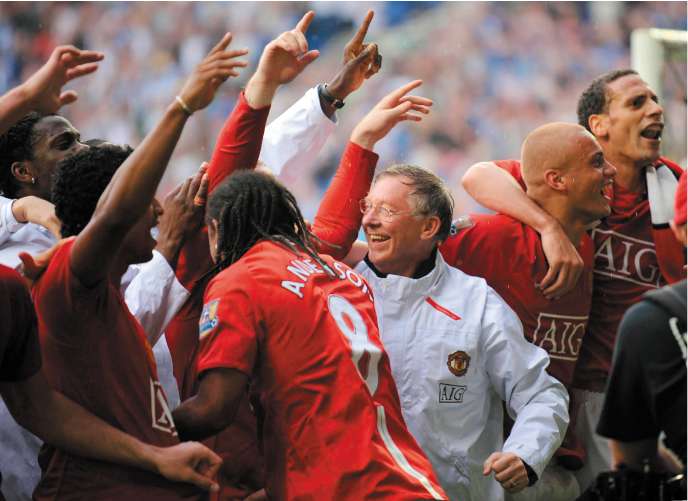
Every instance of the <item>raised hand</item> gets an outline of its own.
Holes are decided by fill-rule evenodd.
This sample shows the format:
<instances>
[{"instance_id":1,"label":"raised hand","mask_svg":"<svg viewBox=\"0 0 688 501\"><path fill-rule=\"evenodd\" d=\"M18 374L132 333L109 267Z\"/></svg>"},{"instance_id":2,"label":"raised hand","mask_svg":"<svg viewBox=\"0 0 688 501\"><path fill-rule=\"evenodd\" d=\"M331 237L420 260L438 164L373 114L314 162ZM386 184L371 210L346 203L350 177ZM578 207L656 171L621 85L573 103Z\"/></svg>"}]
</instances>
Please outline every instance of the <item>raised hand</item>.
<instances>
[{"instance_id":1,"label":"raised hand","mask_svg":"<svg viewBox=\"0 0 688 501\"><path fill-rule=\"evenodd\" d=\"M220 488L214 480L222 463L222 459L208 448L197 442L184 442L175 446L163 448L155 448L156 452L154 461L157 471L168 480L191 483L205 490L217 492Z\"/></svg>"},{"instance_id":2,"label":"raised hand","mask_svg":"<svg viewBox=\"0 0 688 501\"><path fill-rule=\"evenodd\" d=\"M159 220L158 227L159 231L156 248L165 258L172 267L176 266L178 256L182 246L187 237L195 232L202 225L208 186L207 163L204 162L197 173L186 180L167 195L163 202L163 212Z\"/></svg>"},{"instance_id":3,"label":"raised hand","mask_svg":"<svg viewBox=\"0 0 688 501\"><path fill-rule=\"evenodd\" d=\"M375 144L387 135L395 125L402 121L408 120L417 122L422 120L422 116L415 113L429 114L433 101L423 97L406 94L422 84L422 80L416 80L405 85L387 95L372 109L354 129L351 136L351 141L368 150L372 150Z\"/></svg>"},{"instance_id":4,"label":"raised hand","mask_svg":"<svg viewBox=\"0 0 688 501\"><path fill-rule=\"evenodd\" d=\"M305 34L315 15L314 11L308 11L292 30L283 33L267 45L263 51L256 72L246 86L246 97L249 104L255 108L265 107L271 103L274 94L279 86L292 80L298 75L313 61L320 55L318 50L309 50Z\"/></svg>"},{"instance_id":5,"label":"raised hand","mask_svg":"<svg viewBox=\"0 0 688 501\"><path fill-rule=\"evenodd\" d=\"M227 32L221 40L209 53L206 57L195 69L188 79L179 95L182 101L190 113L203 109L212 101L219 86L231 76L239 76L238 68L247 66L247 62L236 58L249 54L247 49L243 49L226 51L232 39L232 34Z\"/></svg>"},{"instance_id":6,"label":"raised hand","mask_svg":"<svg viewBox=\"0 0 688 501\"><path fill-rule=\"evenodd\" d=\"M328 84L328 90L331 95L339 100L343 100L362 85L364 81L372 76L381 69L382 58L378 51L378 46L374 44L365 44L364 40L374 15L373 11L369 10L365 18L354 37L346 44L344 51L343 66L339 72Z\"/></svg>"},{"instance_id":7,"label":"raised hand","mask_svg":"<svg viewBox=\"0 0 688 501\"><path fill-rule=\"evenodd\" d=\"M100 52L81 50L73 46L56 46L47 62L20 87L29 101L32 110L47 114L56 112L63 106L77 100L78 96L76 92L72 90L62 91L62 87L71 80L95 72L98 67L98 62L104 58L104 54Z\"/></svg>"}]
</instances>

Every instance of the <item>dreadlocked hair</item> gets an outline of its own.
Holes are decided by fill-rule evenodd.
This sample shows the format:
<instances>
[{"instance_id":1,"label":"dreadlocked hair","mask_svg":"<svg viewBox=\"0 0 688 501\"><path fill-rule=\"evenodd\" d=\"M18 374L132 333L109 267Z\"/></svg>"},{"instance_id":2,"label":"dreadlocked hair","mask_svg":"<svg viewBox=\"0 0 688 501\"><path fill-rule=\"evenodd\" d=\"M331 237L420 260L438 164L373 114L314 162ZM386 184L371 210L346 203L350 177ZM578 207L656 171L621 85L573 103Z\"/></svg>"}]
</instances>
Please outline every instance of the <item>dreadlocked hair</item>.
<instances>
[{"instance_id":1,"label":"dreadlocked hair","mask_svg":"<svg viewBox=\"0 0 688 501\"><path fill-rule=\"evenodd\" d=\"M268 240L281 244L294 253L302 252L306 254L322 267L332 278L336 275L317 253L316 244L323 243L309 231L292 193L271 175L249 170L244 170L233 175L214 190L208 202L206 216L208 222L213 219L218 222L218 235L217 244L219 256L218 263L213 271L220 271L237 261L260 240Z\"/></svg>"},{"instance_id":2,"label":"dreadlocked hair","mask_svg":"<svg viewBox=\"0 0 688 501\"><path fill-rule=\"evenodd\" d=\"M121 146L105 142L98 146L93 146L61 161L58 165L53 175L52 196L56 215L62 223L61 232L63 238L79 234L86 226L94 214L99 199L117 170L134 150L128 145Z\"/></svg>"},{"instance_id":3,"label":"dreadlocked hair","mask_svg":"<svg viewBox=\"0 0 688 501\"><path fill-rule=\"evenodd\" d=\"M23 117L11 127L4 134L0 135L0 193L4 196L10 198L16 198L19 187L12 173L12 167L13 163L33 159L33 149L35 141L34 130L35 125L45 116L35 112L31 112Z\"/></svg>"}]
</instances>

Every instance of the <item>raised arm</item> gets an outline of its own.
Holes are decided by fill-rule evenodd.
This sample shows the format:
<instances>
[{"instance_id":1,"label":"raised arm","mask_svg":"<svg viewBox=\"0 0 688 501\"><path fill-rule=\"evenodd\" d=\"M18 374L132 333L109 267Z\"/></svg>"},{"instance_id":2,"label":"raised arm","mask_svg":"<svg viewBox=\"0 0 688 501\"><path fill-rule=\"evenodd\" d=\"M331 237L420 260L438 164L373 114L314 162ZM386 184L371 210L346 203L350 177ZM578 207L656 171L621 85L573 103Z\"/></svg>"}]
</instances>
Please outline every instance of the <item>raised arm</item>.
<instances>
[{"instance_id":1,"label":"raised arm","mask_svg":"<svg viewBox=\"0 0 688 501\"><path fill-rule=\"evenodd\" d=\"M462 185L468 194L482 205L490 209L510 216L530 226L540 234L545 255L550 266L548 272L538 286L546 297L555 299L564 295L575 287L584 267L583 260L557 220L545 211L527 195L517 180L508 172L493 162L479 162L469 168L462 179Z\"/></svg>"},{"instance_id":2,"label":"raised arm","mask_svg":"<svg viewBox=\"0 0 688 501\"><path fill-rule=\"evenodd\" d=\"M97 62L103 59L104 55L100 52L80 50L72 46L59 46L54 49L48 61L34 74L27 81L0 97L0 134L6 132L12 124L31 111L36 111L46 114L58 112L59 108L76 100L78 96L75 91L62 91L62 86L73 79L97 71Z\"/></svg>"},{"instance_id":3,"label":"raised arm","mask_svg":"<svg viewBox=\"0 0 688 501\"><path fill-rule=\"evenodd\" d=\"M308 172L328 138L336 127L336 101L342 102L380 69L381 61L376 45L363 43L373 16L373 11L369 11L355 35L345 46L342 66L334 77L326 84L311 89L300 99L267 126L259 159L276 175L291 172L292 176L300 172Z\"/></svg>"},{"instance_id":4,"label":"raised arm","mask_svg":"<svg viewBox=\"0 0 688 501\"><path fill-rule=\"evenodd\" d=\"M129 231L149 209L156 189L187 120L192 113L206 107L212 100L218 87L230 76L237 76L236 68L247 64L234 58L247 54L245 50L226 51L231 39L229 32L192 73L177 99L170 104L161 120L118 170L100 199L94 216L75 242L70 257L71 270L85 286L92 286L107 276L124 238Z\"/></svg>"},{"instance_id":5,"label":"raised arm","mask_svg":"<svg viewBox=\"0 0 688 501\"><path fill-rule=\"evenodd\" d=\"M236 170L254 168L258 160L266 122L274 94L279 86L292 80L311 62L318 56L318 51L308 51L304 34L315 13L309 11L293 30L285 32L266 46L264 50L255 73L249 81L235 108L225 123L219 135L207 170L209 194ZM186 242L181 252L177 269L177 277L182 284L189 289L193 288L200 277L206 273L212 265L205 231L199 231Z\"/></svg>"},{"instance_id":6,"label":"raised arm","mask_svg":"<svg viewBox=\"0 0 688 501\"><path fill-rule=\"evenodd\" d=\"M342 260L349 252L360 228L362 216L359 203L369 191L377 161L377 155L372 151L376 143L385 137L398 123L408 120L416 122L422 120L422 116L412 112L428 114L433 101L419 96L406 95L412 90L420 86L422 81L416 80L397 89L383 98L354 129L337 172L324 196L315 218L312 230L315 235L327 244L320 250Z\"/></svg>"}]
</instances>

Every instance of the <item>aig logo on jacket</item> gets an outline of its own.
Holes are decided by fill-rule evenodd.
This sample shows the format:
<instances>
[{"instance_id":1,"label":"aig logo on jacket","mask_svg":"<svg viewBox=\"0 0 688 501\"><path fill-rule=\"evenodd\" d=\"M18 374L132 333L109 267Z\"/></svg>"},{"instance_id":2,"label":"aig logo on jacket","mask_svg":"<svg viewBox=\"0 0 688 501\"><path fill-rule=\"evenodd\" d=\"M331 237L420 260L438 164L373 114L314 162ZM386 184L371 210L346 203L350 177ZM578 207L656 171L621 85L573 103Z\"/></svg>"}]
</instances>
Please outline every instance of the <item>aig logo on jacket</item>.
<instances>
[{"instance_id":1,"label":"aig logo on jacket","mask_svg":"<svg viewBox=\"0 0 688 501\"><path fill-rule=\"evenodd\" d=\"M439 383L439 403L461 403L463 400L463 396L468 386L462 385L455 385L444 383Z\"/></svg>"},{"instance_id":2,"label":"aig logo on jacket","mask_svg":"<svg viewBox=\"0 0 688 501\"><path fill-rule=\"evenodd\" d=\"M448 356L447 362L447 366L450 372L454 375L458 377L464 376L467 372L470 362L470 356L464 351L456 351Z\"/></svg>"}]
</instances>

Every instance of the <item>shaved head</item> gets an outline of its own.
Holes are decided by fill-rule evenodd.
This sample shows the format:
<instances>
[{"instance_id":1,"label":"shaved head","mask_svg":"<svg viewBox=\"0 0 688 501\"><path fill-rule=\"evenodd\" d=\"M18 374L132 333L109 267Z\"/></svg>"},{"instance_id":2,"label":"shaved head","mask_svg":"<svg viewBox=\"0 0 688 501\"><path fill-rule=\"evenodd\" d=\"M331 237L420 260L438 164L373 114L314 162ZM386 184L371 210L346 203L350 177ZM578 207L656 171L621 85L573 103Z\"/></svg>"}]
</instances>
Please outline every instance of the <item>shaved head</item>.
<instances>
[{"instance_id":1,"label":"shaved head","mask_svg":"<svg viewBox=\"0 0 688 501\"><path fill-rule=\"evenodd\" d=\"M601 146L595 137L581 125L557 122L544 125L536 129L527 136L522 147L521 158L522 176L527 188L527 195L562 224L564 228L577 228L571 241L578 242L580 232L584 227L601 218L609 215L611 195L610 190L616 169L606 161Z\"/></svg>"},{"instance_id":2,"label":"shaved head","mask_svg":"<svg viewBox=\"0 0 688 501\"><path fill-rule=\"evenodd\" d=\"M522 172L524 181L529 190L537 188L545 183L545 171L552 170L563 172L579 158L582 151L586 150L585 146L596 142L594 136L583 127L575 124L559 122L545 124L531 132L526 138L522 146L521 155Z\"/></svg>"}]
</instances>

